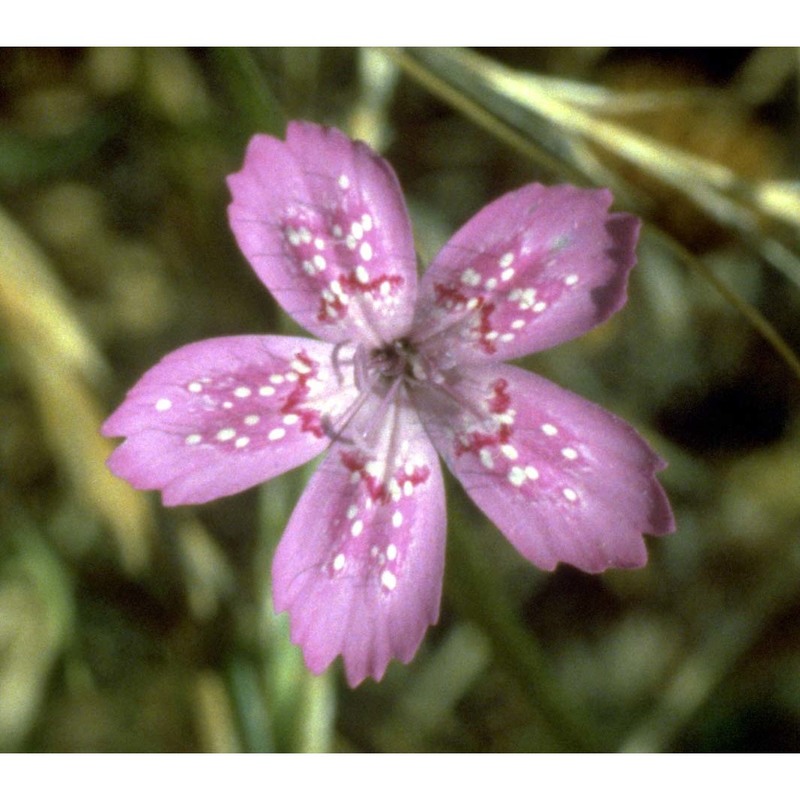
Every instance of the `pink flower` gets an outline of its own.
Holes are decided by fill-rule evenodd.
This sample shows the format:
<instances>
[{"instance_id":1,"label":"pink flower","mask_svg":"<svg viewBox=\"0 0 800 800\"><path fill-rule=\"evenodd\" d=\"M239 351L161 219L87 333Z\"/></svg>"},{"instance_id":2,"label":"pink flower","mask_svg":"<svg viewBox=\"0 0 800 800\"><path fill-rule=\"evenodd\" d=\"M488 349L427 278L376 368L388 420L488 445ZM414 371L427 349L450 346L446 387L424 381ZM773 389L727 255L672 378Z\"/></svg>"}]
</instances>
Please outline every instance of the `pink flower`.
<instances>
[{"instance_id":1,"label":"pink flower","mask_svg":"<svg viewBox=\"0 0 800 800\"><path fill-rule=\"evenodd\" d=\"M446 519L440 456L479 506L526 559L549 571L562 561L589 572L644 565L647 555L642 533L664 534L675 529L671 509L654 473L666 466L630 426L598 407L529 372L501 363L573 339L604 321L625 303L627 276L633 266L640 221L626 214L607 212L612 199L608 191L530 184L490 203L453 236L418 282L410 222L393 169L362 142L353 142L337 130L294 121L284 141L260 134L251 140L242 170L230 177L230 222L240 247L261 280L293 319L320 339L267 335L218 338L181 347L146 373L102 428L105 435L127 437L108 460L112 471L140 489L161 489L165 505L201 503L250 488L324 453L323 459L296 507L277 550L272 569L275 609L290 612L292 640L302 647L308 667L318 674L341 653L349 683L355 686L367 676L380 679L392 657L408 663L440 610Z\"/></svg>"}]
</instances>

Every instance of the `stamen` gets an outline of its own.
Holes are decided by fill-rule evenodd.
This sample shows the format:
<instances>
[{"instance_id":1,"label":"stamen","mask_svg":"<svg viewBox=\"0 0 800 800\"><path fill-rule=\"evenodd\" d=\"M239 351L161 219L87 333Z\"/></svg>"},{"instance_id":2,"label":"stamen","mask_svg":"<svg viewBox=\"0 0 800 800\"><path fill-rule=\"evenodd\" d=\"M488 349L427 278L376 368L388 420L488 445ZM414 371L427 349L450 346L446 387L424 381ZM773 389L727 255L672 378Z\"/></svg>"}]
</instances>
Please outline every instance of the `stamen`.
<instances>
[{"instance_id":1,"label":"stamen","mask_svg":"<svg viewBox=\"0 0 800 800\"><path fill-rule=\"evenodd\" d=\"M454 403L458 410L465 411L469 413L474 419L481 423L485 423L490 416L488 411L479 407L473 402L471 398L458 391L448 381L444 381L440 383L430 383L429 386L438 390L449 400Z\"/></svg>"},{"instance_id":2,"label":"stamen","mask_svg":"<svg viewBox=\"0 0 800 800\"><path fill-rule=\"evenodd\" d=\"M334 346L331 357L332 364L335 375L340 386L344 384L345 380L340 365L340 355L341 349L350 343L348 340L336 343ZM342 362L346 364L350 362Z\"/></svg>"},{"instance_id":3,"label":"stamen","mask_svg":"<svg viewBox=\"0 0 800 800\"><path fill-rule=\"evenodd\" d=\"M356 349L352 359L355 383L358 390L358 395L352 403L335 423L325 414L321 419L321 425L326 436L333 442L355 443L353 438L344 435L347 429L372 395L378 383L384 378L380 372L375 372L371 374L365 362L368 359L362 346ZM343 343L335 345L332 355L333 366L338 375L338 353ZM382 402L381 411L385 410ZM380 421L380 415L375 417Z\"/></svg>"},{"instance_id":4,"label":"stamen","mask_svg":"<svg viewBox=\"0 0 800 800\"><path fill-rule=\"evenodd\" d=\"M371 446L375 444L373 440L375 433L381 429L385 422L388 409L393 406L394 398L403 381L402 376L395 379L382 399L379 407L371 418L371 424L363 433L363 438L366 445Z\"/></svg>"}]
</instances>

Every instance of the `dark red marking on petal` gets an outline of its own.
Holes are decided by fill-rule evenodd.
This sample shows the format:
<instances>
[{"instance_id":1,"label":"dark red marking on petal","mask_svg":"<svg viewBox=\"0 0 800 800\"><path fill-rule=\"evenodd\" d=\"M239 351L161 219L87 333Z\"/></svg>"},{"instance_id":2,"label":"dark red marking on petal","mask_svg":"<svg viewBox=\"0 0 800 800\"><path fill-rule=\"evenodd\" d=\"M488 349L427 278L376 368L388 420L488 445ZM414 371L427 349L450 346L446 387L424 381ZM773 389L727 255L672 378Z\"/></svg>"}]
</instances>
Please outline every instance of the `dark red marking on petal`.
<instances>
[{"instance_id":1,"label":"dark red marking on petal","mask_svg":"<svg viewBox=\"0 0 800 800\"><path fill-rule=\"evenodd\" d=\"M478 344L484 352L490 355L495 353L497 348L493 341L497 336L497 332L489 319L496 308L495 303L486 301L486 297L482 294L474 293L468 296L456 285L434 284L435 304L443 308L448 312L461 312L467 310L477 315L477 323L472 322L471 329ZM464 316L465 323L474 320L474 315ZM471 301L472 307L468 305Z\"/></svg>"},{"instance_id":2,"label":"dark red marking on petal","mask_svg":"<svg viewBox=\"0 0 800 800\"><path fill-rule=\"evenodd\" d=\"M480 305L480 320L477 329L480 335L479 342L482 349L488 354L494 354L496 351L496 345L488 338L491 333L497 333L492 326L489 320L490 316L495 309L495 303L484 303Z\"/></svg>"},{"instance_id":3,"label":"dark red marking on petal","mask_svg":"<svg viewBox=\"0 0 800 800\"><path fill-rule=\"evenodd\" d=\"M489 410L493 413L499 414L507 412L511 405L511 398L508 392L508 382L504 379L498 379L492 385L492 395L488 401Z\"/></svg>"},{"instance_id":4,"label":"dark red marking on petal","mask_svg":"<svg viewBox=\"0 0 800 800\"><path fill-rule=\"evenodd\" d=\"M438 283L434 285L435 297L435 303L448 309L448 310L461 308L465 306L469 298L459 289L452 285L446 285ZM484 299L480 296L478 296L479 304Z\"/></svg>"},{"instance_id":5,"label":"dark red marking on petal","mask_svg":"<svg viewBox=\"0 0 800 800\"><path fill-rule=\"evenodd\" d=\"M426 465L414 466L410 473L403 468L398 469L394 474L394 478L401 485L408 482L414 487L426 482L430 474L430 470Z\"/></svg>"},{"instance_id":6,"label":"dark red marking on petal","mask_svg":"<svg viewBox=\"0 0 800 800\"><path fill-rule=\"evenodd\" d=\"M325 434L322 423L320 412L315 409L308 408L303 405L309 394L310 390L308 384L309 380L316 377L318 373L318 364L309 357L305 351L301 351L295 354L293 365L298 376L296 384L285 400L280 410L283 415L294 414L299 417L302 431L311 433L318 438L322 438ZM303 365L303 370L298 369L296 365Z\"/></svg>"},{"instance_id":7,"label":"dark red marking on petal","mask_svg":"<svg viewBox=\"0 0 800 800\"><path fill-rule=\"evenodd\" d=\"M340 275L339 281L342 287L347 289L354 293L378 295L382 293L381 288L382 284L387 284L390 288L388 293L394 292L404 284L404 279L400 275L380 274L375 278L364 282L358 279L356 269L349 273Z\"/></svg>"},{"instance_id":8,"label":"dark red marking on petal","mask_svg":"<svg viewBox=\"0 0 800 800\"><path fill-rule=\"evenodd\" d=\"M460 456L466 453L478 454L481 449L509 443L513 430L513 425L502 421L497 430L489 433L483 430L475 430L462 433L455 444L455 455ZM506 414L511 407L511 398L508 392L508 382L502 378L493 382L490 387L491 394L486 401L489 412L494 415Z\"/></svg>"},{"instance_id":9,"label":"dark red marking on petal","mask_svg":"<svg viewBox=\"0 0 800 800\"><path fill-rule=\"evenodd\" d=\"M375 502L383 504L387 503L389 499L389 493L386 485L375 476L370 474L367 470L367 465L370 461L369 457L361 451L355 450L343 450L340 455L342 463L351 473L358 475L365 486L371 499Z\"/></svg>"},{"instance_id":10,"label":"dark red marking on petal","mask_svg":"<svg viewBox=\"0 0 800 800\"><path fill-rule=\"evenodd\" d=\"M416 487L426 482L430 476L430 469L427 465L409 464L397 468L388 480L382 480L370 471L369 465L379 463L360 450L342 450L340 457L343 465L362 482L372 501L379 504L384 505L392 501L398 501L404 496L410 495Z\"/></svg>"}]
</instances>

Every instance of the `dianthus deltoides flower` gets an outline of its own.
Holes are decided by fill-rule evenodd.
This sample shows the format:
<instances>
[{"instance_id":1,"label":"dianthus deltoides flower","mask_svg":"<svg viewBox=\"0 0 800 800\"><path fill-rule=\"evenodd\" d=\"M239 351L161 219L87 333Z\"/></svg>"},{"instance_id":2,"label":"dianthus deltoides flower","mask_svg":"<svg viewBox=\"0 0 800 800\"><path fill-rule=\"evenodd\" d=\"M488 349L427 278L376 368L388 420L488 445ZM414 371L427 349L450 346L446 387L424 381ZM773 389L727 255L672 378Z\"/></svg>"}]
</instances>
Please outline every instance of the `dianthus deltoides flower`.
<instances>
[{"instance_id":1,"label":"dianthus deltoides flower","mask_svg":"<svg viewBox=\"0 0 800 800\"><path fill-rule=\"evenodd\" d=\"M249 144L242 170L230 177L230 223L240 247L261 280L292 318L319 339L269 335L235 336L202 341L177 349L145 374L102 428L105 435L127 437L108 460L112 471L140 489L161 489L165 505L200 503L245 490L325 453L283 533L272 567L275 608L290 614L292 640L302 647L308 668L320 673L341 653L349 683L356 686L368 675L380 680L391 658L409 662L439 611L444 563L446 519L440 456L476 503L523 556L547 571L564 561L588 572L644 565L647 555L642 533L665 534L675 527L667 498L654 476L665 464L629 425L602 409L525 370L501 363L570 340L603 322L624 304L640 224L634 216L609 212L609 191L530 184L487 205L453 236L418 282L410 222L395 173L372 149L335 130L295 121L289 125L285 141L257 134Z\"/></svg>"}]
</instances>

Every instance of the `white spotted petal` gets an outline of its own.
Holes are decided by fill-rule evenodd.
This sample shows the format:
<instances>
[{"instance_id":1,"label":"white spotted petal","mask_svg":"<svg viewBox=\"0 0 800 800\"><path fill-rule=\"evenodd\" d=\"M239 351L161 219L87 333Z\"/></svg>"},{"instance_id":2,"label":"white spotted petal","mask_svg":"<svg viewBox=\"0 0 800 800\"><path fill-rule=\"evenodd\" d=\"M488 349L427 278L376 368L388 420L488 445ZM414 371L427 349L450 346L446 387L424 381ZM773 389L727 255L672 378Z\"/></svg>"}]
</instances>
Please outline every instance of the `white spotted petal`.
<instances>
[{"instance_id":1,"label":"white spotted petal","mask_svg":"<svg viewBox=\"0 0 800 800\"><path fill-rule=\"evenodd\" d=\"M376 345L404 334L411 322L416 294L416 262L409 218L397 179L391 167L363 143L352 141L337 130L294 121L288 127L285 141L259 134L250 141L242 170L227 179L233 196L228 218L241 249L260 278L286 311L311 333L331 342L355 340Z\"/></svg>"},{"instance_id":2,"label":"white spotted petal","mask_svg":"<svg viewBox=\"0 0 800 800\"><path fill-rule=\"evenodd\" d=\"M408 662L416 652L428 626L438 619L444 563L445 506L441 472L436 454L413 411L402 397L389 412L381 427L355 439L336 443L307 486L283 535L273 561L273 588L276 611L289 611L292 641L301 646L308 666L315 674L324 670L341 653L349 683L354 687L369 675L379 681L391 659ZM375 414L375 406L365 409L365 419Z\"/></svg>"},{"instance_id":3,"label":"white spotted petal","mask_svg":"<svg viewBox=\"0 0 800 800\"><path fill-rule=\"evenodd\" d=\"M422 279L416 321L429 354L442 353L458 363L516 358L567 341L590 330L616 312L625 303L628 272L634 267L639 220L627 214L608 214L612 199L610 191L532 184L502 196L481 210L448 241Z\"/></svg>"},{"instance_id":4,"label":"white spotted petal","mask_svg":"<svg viewBox=\"0 0 800 800\"><path fill-rule=\"evenodd\" d=\"M213 339L179 348L146 373L102 427L104 435L127 437L108 460L112 471L139 489L161 489L165 505L200 503L247 489L328 451L301 498L276 551L272 569L275 608L289 613L292 640L301 646L309 669L319 673L341 654L349 684L382 677L391 658L409 662L439 611L444 561L445 503L437 450L477 504L525 557L546 570L563 561L590 572L645 563L644 533L663 534L675 529L671 509L655 474L666 466L631 427L607 412L535 375L498 362L555 345L590 330L623 306L639 228L636 218L611 212L609 191L531 184L484 207L445 246L418 286L409 217L393 170L375 152L334 129L294 121L284 141L260 134L251 140L242 169L230 177L230 225L246 259L285 310L323 342L300 337L244 336Z\"/></svg>"},{"instance_id":5,"label":"white spotted petal","mask_svg":"<svg viewBox=\"0 0 800 800\"><path fill-rule=\"evenodd\" d=\"M597 406L532 373L506 364L464 369L449 389L450 396L464 399L459 408L430 393L421 405L424 423L439 452L475 502L524 556L543 569L552 569L561 561L589 572L599 572L611 567L643 566L648 555L641 533L666 534L675 528L667 497L654 475L666 465L628 424Z\"/></svg>"},{"instance_id":6,"label":"white spotted petal","mask_svg":"<svg viewBox=\"0 0 800 800\"><path fill-rule=\"evenodd\" d=\"M109 458L109 468L137 488L162 490L165 505L205 502L249 488L315 457L328 445L325 426L351 402L355 391L350 383L342 383L344 366L337 372L331 368L333 345L302 337L241 336L217 338L187 345L170 354L147 372L130 391L122 404L103 425L103 435L128 437Z\"/></svg>"}]
</instances>

